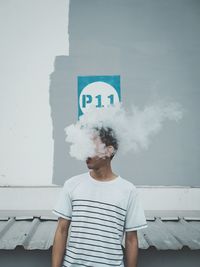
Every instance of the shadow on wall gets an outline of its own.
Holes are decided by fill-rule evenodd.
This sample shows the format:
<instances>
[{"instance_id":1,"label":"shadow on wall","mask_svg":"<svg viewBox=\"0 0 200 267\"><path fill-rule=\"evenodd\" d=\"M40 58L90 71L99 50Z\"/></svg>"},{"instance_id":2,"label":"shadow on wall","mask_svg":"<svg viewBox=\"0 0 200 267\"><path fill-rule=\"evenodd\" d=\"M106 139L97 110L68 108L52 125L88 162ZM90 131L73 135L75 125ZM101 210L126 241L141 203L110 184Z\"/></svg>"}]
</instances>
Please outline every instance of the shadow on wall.
<instances>
[{"instance_id":1,"label":"shadow on wall","mask_svg":"<svg viewBox=\"0 0 200 267\"><path fill-rule=\"evenodd\" d=\"M65 135L64 128L69 124L77 120L76 113L77 115L77 110L76 106L70 103L76 103L76 80L73 79L68 67L69 65L69 56L59 56L55 58L54 72L50 76L50 98L51 114L53 126L54 153L53 179L52 183L62 185L66 179L78 172L81 168L83 164L73 159L69 155L69 145L65 141ZM65 176L68 175L68 177Z\"/></svg>"}]
</instances>

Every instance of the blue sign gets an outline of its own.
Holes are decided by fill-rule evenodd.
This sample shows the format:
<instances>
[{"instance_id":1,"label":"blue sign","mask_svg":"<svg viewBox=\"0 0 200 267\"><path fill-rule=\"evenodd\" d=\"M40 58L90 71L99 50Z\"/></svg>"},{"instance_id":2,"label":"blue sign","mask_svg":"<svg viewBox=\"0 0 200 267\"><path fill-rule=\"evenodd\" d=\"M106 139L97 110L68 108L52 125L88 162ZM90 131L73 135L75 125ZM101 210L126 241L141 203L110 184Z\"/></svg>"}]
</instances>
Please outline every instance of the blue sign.
<instances>
[{"instance_id":1,"label":"blue sign","mask_svg":"<svg viewBox=\"0 0 200 267\"><path fill-rule=\"evenodd\" d=\"M102 108L119 103L121 101L120 86L120 77L119 75L115 75L113 76L78 76L78 117L79 117L86 112L86 110L92 106L94 106L97 108Z\"/></svg>"}]
</instances>

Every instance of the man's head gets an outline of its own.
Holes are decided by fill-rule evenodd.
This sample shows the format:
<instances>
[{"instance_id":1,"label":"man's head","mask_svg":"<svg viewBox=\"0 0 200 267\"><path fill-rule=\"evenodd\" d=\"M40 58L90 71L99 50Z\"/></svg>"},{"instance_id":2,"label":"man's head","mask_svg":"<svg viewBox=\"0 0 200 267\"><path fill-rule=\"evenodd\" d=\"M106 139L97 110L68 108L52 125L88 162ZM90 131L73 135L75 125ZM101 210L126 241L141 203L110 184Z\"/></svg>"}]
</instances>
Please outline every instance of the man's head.
<instances>
[{"instance_id":1,"label":"man's head","mask_svg":"<svg viewBox=\"0 0 200 267\"><path fill-rule=\"evenodd\" d=\"M108 155L110 158L111 159L113 158L118 149L118 141L116 137L115 133L112 128L108 127L103 127L99 128L95 128L99 137L100 137L101 142L105 145L105 149L107 149Z\"/></svg>"},{"instance_id":2,"label":"man's head","mask_svg":"<svg viewBox=\"0 0 200 267\"><path fill-rule=\"evenodd\" d=\"M93 140L94 141L96 153L94 157L89 157L86 161L87 164L89 169L99 168L100 167L105 165L106 164L110 164L110 162L116 153L118 149L118 141L116 137L115 133L112 128L108 127L95 127L94 130L95 132Z\"/></svg>"}]
</instances>

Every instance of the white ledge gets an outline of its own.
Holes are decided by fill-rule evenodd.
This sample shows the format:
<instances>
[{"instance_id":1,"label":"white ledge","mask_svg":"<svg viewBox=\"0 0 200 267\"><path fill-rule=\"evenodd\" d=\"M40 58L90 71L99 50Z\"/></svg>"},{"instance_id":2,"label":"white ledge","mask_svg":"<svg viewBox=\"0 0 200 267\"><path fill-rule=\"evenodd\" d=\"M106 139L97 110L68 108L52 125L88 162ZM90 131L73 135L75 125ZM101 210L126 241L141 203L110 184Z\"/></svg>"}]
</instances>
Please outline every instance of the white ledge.
<instances>
[{"instance_id":1,"label":"white ledge","mask_svg":"<svg viewBox=\"0 0 200 267\"><path fill-rule=\"evenodd\" d=\"M137 186L143 207L145 211L161 211L169 210L178 211L184 211L200 210L200 187L169 186ZM0 210L4 211L15 210L51 210L58 197L61 187L57 186L21 186L12 186L6 187L2 186L4 187L0 187Z\"/></svg>"}]
</instances>

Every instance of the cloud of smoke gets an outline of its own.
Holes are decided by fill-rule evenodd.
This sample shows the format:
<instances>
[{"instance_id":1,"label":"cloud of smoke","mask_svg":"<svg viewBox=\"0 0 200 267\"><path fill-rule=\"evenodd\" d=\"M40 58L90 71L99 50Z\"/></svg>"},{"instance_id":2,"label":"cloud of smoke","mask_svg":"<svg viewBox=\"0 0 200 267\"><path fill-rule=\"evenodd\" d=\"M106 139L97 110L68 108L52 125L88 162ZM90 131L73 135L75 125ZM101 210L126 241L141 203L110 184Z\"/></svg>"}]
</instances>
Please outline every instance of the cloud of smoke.
<instances>
[{"instance_id":1,"label":"cloud of smoke","mask_svg":"<svg viewBox=\"0 0 200 267\"><path fill-rule=\"evenodd\" d=\"M66 142L71 143L70 150L70 155L80 160L84 160L88 157L91 157L98 154L100 156L104 157L107 153L105 144L101 144L97 141L98 131L95 131L95 128L112 128L119 144L119 152L126 153L130 151L137 152L142 149L147 149L149 146L151 138L155 135L162 129L163 123L166 120L179 121L182 117L183 112L179 103L159 103L147 106L142 110L135 106L133 106L129 112L124 109L121 104L101 109L99 109L92 107L83 115L80 118L75 124L70 125L65 128L66 136Z\"/></svg>"}]
</instances>

